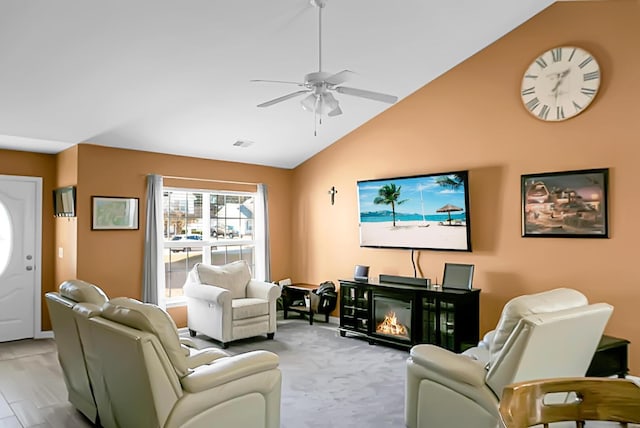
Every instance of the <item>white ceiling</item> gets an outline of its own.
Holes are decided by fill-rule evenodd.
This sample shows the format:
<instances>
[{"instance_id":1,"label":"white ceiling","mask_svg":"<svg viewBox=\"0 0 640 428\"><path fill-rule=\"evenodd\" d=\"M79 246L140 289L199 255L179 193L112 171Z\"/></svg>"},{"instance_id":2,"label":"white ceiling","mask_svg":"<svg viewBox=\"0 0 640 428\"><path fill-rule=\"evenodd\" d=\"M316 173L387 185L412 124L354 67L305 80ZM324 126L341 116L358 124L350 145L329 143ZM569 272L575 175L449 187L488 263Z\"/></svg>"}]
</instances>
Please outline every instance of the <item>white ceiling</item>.
<instances>
[{"instance_id":1,"label":"white ceiling","mask_svg":"<svg viewBox=\"0 0 640 428\"><path fill-rule=\"evenodd\" d=\"M317 11L307 0L54 0L0 0L0 148L48 153L56 153L72 145L85 142L114 147L293 168L388 108L388 104L336 93L344 115L323 119L314 137L314 114L302 110L298 97L267 108L256 108L257 104L299 89L294 85L249 82L253 79L299 81L318 68ZM336 72L347 69L356 73L346 86L397 95L401 100L552 4L554 0L329 0L323 12L323 71ZM233 147L237 139L255 142L248 148Z\"/></svg>"}]
</instances>

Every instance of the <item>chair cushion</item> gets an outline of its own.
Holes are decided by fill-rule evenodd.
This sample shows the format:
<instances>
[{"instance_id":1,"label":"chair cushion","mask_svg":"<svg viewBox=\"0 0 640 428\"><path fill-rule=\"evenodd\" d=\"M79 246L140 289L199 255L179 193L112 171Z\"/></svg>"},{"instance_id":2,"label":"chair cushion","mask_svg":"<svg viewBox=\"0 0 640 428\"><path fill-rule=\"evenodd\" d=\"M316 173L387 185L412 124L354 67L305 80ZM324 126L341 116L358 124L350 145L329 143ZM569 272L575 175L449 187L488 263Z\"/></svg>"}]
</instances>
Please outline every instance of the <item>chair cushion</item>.
<instances>
[{"instance_id":1,"label":"chair cushion","mask_svg":"<svg viewBox=\"0 0 640 428\"><path fill-rule=\"evenodd\" d=\"M76 302L92 303L100 306L109 300L104 291L95 285L78 279L64 281L59 287L59 291L60 295Z\"/></svg>"},{"instance_id":2,"label":"chair cushion","mask_svg":"<svg viewBox=\"0 0 640 428\"><path fill-rule=\"evenodd\" d=\"M245 260L241 260L220 266L216 266L199 263L193 268L196 269L201 283L212 285L229 290L233 299L244 298L246 295L246 287L251 278L251 273L248 265Z\"/></svg>"},{"instance_id":3,"label":"chair cushion","mask_svg":"<svg viewBox=\"0 0 640 428\"><path fill-rule=\"evenodd\" d=\"M256 298L245 298L241 299L236 299L232 300L232 313L233 311L232 320L239 320L258 317L259 316L268 315L269 311L269 303L267 300Z\"/></svg>"},{"instance_id":4,"label":"chair cushion","mask_svg":"<svg viewBox=\"0 0 640 428\"><path fill-rule=\"evenodd\" d=\"M181 377L189 373L186 357L181 346L177 328L172 318L163 310L156 305L143 303L136 300L124 297L112 299L103 306L102 317L121 324L140 330L154 334L159 339L176 371L177 375Z\"/></svg>"},{"instance_id":5,"label":"chair cushion","mask_svg":"<svg viewBox=\"0 0 640 428\"><path fill-rule=\"evenodd\" d=\"M513 330L521 318L528 315L553 312L566 309L587 305L588 303L587 298L581 293L576 290L565 288L558 288L551 290L534 294L519 296L510 300L504 307L490 346L490 361L493 362L501 352L504 345Z\"/></svg>"}]
</instances>

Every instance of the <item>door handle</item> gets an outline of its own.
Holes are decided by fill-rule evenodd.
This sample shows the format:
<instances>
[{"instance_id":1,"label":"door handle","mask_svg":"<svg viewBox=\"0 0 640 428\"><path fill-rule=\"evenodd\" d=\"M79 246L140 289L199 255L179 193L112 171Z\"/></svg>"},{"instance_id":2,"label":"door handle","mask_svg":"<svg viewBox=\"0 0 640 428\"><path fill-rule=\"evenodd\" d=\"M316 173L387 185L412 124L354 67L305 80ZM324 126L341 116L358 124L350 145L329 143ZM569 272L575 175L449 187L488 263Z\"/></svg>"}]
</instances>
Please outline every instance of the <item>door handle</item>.
<instances>
[{"instance_id":1,"label":"door handle","mask_svg":"<svg viewBox=\"0 0 640 428\"><path fill-rule=\"evenodd\" d=\"M33 270L33 266L26 266L26 270L29 271Z\"/></svg>"}]
</instances>

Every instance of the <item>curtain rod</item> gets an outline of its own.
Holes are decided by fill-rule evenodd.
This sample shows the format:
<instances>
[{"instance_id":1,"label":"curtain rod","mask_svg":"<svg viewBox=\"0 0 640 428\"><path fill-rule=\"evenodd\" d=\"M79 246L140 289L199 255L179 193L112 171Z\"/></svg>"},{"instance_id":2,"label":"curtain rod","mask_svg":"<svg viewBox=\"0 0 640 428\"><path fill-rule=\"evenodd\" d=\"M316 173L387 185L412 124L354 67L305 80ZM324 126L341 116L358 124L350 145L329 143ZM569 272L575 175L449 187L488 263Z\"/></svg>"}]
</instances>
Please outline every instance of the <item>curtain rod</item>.
<instances>
[{"instance_id":1,"label":"curtain rod","mask_svg":"<svg viewBox=\"0 0 640 428\"><path fill-rule=\"evenodd\" d=\"M229 184L252 185L256 186L260 183L246 182L237 181L221 180L212 179L198 178L187 177L169 176L162 176L162 178L169 179L196 181L211 182Z\"/></svg>"}]
</instances>

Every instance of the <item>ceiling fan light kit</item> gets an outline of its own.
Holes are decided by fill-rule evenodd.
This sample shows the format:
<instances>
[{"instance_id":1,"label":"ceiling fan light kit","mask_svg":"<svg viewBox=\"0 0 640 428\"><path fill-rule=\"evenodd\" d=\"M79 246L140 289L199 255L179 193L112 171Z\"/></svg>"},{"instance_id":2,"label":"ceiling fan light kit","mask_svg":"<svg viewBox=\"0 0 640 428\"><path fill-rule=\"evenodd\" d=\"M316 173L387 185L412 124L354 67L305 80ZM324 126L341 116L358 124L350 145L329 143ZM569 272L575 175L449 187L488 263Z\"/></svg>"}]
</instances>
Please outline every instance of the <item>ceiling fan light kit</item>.
<instances>
[{"instance_id":1,"label":"ceiling fan light kit","mask_svg":"<svg viewBox=\"0 0 640 428\"><path fill-rule=\"evenodd\" d=\"M304 94L309 94L301 100L302 109L312 112L316 115L333 117L342 114L338 100L333 96L332 92L378 101L390 104L394 104L399 99L395 96L377 92L342 86L338 86L348 80L353 73L346 69L334 74L322 70L322 10L326 5L326 0L310 0L310 4L318 8L318 71L306 74L303 83L295 82L268 80L252 80L252 82L264 82L296 85L305 89L299 90L259 104L258 107L268 107L273 105Z\"/></svg>"}]
</instances>

